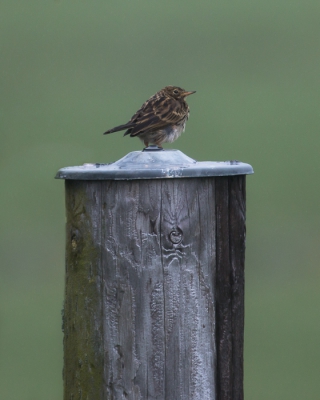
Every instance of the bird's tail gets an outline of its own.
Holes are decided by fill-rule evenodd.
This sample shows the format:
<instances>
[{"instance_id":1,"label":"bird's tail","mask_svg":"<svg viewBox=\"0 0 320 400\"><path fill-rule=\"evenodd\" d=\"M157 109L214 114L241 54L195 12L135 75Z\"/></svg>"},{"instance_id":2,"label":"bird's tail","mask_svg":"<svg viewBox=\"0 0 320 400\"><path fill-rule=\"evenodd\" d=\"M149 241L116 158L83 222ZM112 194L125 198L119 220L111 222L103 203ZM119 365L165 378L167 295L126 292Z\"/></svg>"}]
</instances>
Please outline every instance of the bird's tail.
<instances>
[{"instance_id":1,"label":"bird's tail","mask_svg":"<svg viewBox=\"0 0 320 400\"><path fill-rule=\"evenodd\" d=\"M127 124L117 126L104 132L104 134L109 134L114 132L121 131L123 130L132 128L135 125L131 123L127 123Z\"/></svg>"}]
</instances>

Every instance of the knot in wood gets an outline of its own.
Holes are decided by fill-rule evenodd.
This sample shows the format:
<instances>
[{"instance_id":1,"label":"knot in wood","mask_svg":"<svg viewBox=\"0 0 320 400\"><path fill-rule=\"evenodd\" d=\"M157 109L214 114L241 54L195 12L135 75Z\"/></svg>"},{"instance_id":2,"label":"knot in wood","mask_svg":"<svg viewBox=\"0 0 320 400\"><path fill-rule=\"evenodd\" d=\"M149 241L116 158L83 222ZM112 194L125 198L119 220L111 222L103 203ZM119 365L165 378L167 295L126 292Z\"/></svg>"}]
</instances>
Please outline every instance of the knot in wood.
<instances>
[{"instance_id":1,"label":"knot in wood","mask_svg":"<svg viewBox=\"0 0 320 400\"><path fill-rule=\"evenodd\" d=\"M74 228L71 232L71 248L73 252L77 253L79 250L79 232L78 230Z\"/></svg>"},{"instance_id":2,"label":"knot in wood","mask_svg":"<svg viewBox=\"0 0 320 400\"><path fill-rule=\"evenodd\" d=\"M72 250L75 251L77 250L77 241L75 237L72 237L71 244Z\"/></svg>"},{"instance_id":3,"label":"knot in wood","mask_svg":"<svg viewBox=\"0 0 320 400\"><path fill-rule=\"evenodd\" d=\"M175 228L177 229L172 230L169 235L169 239L173 244L177 244L181 243L181 242L183 238L183 233L180 228Z\"/></svg>"}]
</instances>

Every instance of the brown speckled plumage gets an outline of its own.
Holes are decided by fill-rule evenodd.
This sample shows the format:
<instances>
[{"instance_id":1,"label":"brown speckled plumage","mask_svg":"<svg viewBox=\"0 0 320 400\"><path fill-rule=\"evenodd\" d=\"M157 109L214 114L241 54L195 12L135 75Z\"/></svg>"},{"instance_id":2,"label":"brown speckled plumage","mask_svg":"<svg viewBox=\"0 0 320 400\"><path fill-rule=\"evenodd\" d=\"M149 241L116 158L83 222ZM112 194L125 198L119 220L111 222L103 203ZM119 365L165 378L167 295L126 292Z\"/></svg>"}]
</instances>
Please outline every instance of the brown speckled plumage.
<instances>
[{"instance_id":1,"label":"brown speckled plumage","mask_svg":"<svg viewBox=\"0 0 320 400\"><path fill-rule=\"evenodd\" d=\"M196 92L193 91L189 92L181 88L173 86L167 86L148 99L126 124L114 127L104 133L107 134L123 130L127 130L124 135L137 136L143 141L146 147L150 144L155 144L160 147L163 143L175 141L181 134L184 130L189 114L189 107L184 98Z\"/></svg>"}]
</instances>

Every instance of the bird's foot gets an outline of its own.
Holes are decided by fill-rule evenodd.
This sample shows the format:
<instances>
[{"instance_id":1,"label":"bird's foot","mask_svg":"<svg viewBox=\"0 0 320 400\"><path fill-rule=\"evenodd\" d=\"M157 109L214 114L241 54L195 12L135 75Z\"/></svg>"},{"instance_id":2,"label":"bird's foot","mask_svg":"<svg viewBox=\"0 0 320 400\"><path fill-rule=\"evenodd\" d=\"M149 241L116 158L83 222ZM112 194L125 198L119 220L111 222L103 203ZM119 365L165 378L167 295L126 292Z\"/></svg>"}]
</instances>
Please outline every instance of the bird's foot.
<instances>
[{"instance_id":1,"label":"bird's foot","mask_svg":"<svg viewBox=\"0 0 320 400\"><path fill-rule=\"evenodd\" d=\"M156 145L151 145L149 146L144 148L143 151L164 151L164 149L163 148Z\"/></svg>"}]
</instances>

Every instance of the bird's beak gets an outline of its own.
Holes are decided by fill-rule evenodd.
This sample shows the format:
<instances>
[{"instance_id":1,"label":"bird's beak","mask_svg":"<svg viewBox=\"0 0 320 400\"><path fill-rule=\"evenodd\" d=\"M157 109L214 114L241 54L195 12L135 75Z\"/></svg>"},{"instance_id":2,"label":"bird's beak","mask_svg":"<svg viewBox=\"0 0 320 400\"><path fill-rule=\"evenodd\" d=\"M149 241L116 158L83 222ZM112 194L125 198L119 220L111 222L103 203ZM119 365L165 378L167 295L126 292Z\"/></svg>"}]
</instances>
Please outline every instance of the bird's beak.
<instances>
[{"instance_id":1,"label":"bird's beak","mask_svg":"<svg viewBox=\"0 0 320 400\"><path fill-rule=\"evenodd\" d=\"M184 92L183 96L186 97L192 94L196 93L196 91L187 91L185 92Z\"/></svg>"}]
</instances>

